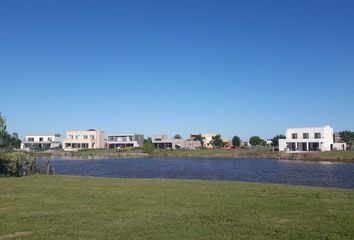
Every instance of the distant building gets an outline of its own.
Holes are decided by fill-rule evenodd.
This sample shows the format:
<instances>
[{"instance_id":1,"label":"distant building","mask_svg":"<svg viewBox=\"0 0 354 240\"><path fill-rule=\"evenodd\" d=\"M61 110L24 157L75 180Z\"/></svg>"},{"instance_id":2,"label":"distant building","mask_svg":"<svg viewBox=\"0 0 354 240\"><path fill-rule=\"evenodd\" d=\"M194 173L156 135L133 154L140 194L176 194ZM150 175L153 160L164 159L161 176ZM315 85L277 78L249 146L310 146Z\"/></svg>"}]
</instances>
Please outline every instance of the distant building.
<instances>
[{"instance_id":1,"label":"distant building","mask_svg":"<svg viewBox=\"0 0 354 240\"><path fill-rule=\"evenodd\" d=\"M32 151L47 150L52 149L59 148L61 143L60 134L53 134L51 133L47 134L27 134L21 144L21 149L26 150Z\"/></svg>"},{"instance_id":2,"label":"distant building","mask_svg":"<svg viewBox=\"0 0 354 240\"><path fill-rule=\"evenodd\" d=\"M66 138L63 142L63 149L67 151L73 150L86 149L93 149L104 148L104 132L99 129L88 129L90 130L82 131L67 131L66 134Z\"/></svg>"},{"instance_id":3,"label":"distant building","mask_svg":"<svg viewBox=\"0 0 354 240\"><path fill-rule=\"evenodd\" d=\"M198 141L187 139L188 140L184 140L184 149L195 150L193 149L201 148L202 146L200 141Z\"/></svg>"},{"instance_id":4,"label":"distant building","mask_svg":"<svg viewBox=\"0 0 354 240\"><path fill-rule=\"evenodd\" d=\"M251 148L252 147L250 143L248 142L250 141L242 141L241 139L241 142L240 147L243 148Z\"/></svg>"},{"instance_id":5,"label":"distant building","mask_svg":"<svg viewBox=\"0 0 354 240\"><path fill-rule=\"evenodd\" d=\"M270 147L271 145L272 147L272 140L270 139L264 139L265 143L266 141L266 146Z\"/></svg>"},{"instance_id":6,"label":"distant building","mask_svg":"<svg viewBox=\"0 0 354 240\"><path fill-rule=\"evenodd\" d=\"M207 148L213 148L212 139L212 137L216 136L218 134L212 133L194 133L190 135L190 140L194 140L195 138L196 137L200 135L204 138L204 147Z\"/></svg>"},{"instance_id":7,"label":"distant building","mask_svg":"<svg viewBox=\"0 0 354 240\"><path fill-rule=\"evenodd\" d=\"M144 142L144 135L140 134L109 134L108 133L106 145L107 143L107 148L118 148L135 147L139 147L143 146Z\"/></svg>"},{"instance_id":8,"label":"distant building","mask_svg":"<svg viewBox=\"0 0 354 240\"><path fill-rule=\"evenodd\" d=\"M345 146L342 144L335 144L333 140L333 129L329 126L323 126L325 127L305 128L291 128L287 129L286 134L286 139L279 139L279 151L299 152L314 151L322 151L341 150L345 150Z\"/></svg>"},{"instance_id":9,"label":"distant building","mask_svg":"<svg viewBox=\"0 0 354 240\"><path fill-rule=\"evenodd\" d=\"M152 142L153 142L154 147L157 149L192 149L201 148L201 144L200 141L189 140L179 139L172 139L167 136L169 135L161 134L157 134L159 135L155 135Z\"/></svg>"},{"instance_id":10,"label":"distant building","mask_svg":"<svg viewBox=\"0 0 354 240\"><path fill-rule=\"evenodd\" d=\"M222 137L223 144L223 148L230 149L233 147L232 140L231 139L223 138Z\"/></svg>"}]
</instances>

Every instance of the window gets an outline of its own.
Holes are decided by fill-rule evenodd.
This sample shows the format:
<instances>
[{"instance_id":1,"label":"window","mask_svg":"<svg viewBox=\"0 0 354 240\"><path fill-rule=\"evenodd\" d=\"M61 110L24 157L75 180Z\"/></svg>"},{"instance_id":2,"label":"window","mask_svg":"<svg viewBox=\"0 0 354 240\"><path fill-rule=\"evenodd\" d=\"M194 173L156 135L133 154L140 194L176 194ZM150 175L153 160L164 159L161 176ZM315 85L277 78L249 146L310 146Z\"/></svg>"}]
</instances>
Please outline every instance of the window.
<instances>
[{"instance_id":1,"label":"window","mask_svg":"<svg viewBox=\"0 0 354 240\"><path fill-rule=\"evenodd\" d=\"M80 135L76 135L75 138L75 139L79 139L80 137Z\"/></svg>"},{"instance_id":2,"label":"window","mask_svg":"<svg viewBox=\"0 0 354 240\"><path fill-rule=\"evenodd\" d=\"M35 140L33 139L35 138L31 137L27 139L29 140L27 141L33 142Z\"/></svg>"},{"instance_id":3,"label":"window","mask_svg":"<svg viewBox=\"0 0 354 240\"><path fill-rule=\"evenodd\" d=\"M292 139L297 139L298 138L298 134L296 133L292 133Z\"/></svg>"},{"instance_id":4,"label":"window","mask_svg":"<svg viewBox=\"0 0 354 240\"><path fill-rule=\"evenodd\" d=\"M51 137L50 137L48 137L48 141L50 141L51 143L52 139Z\"/></svg>"},{"instance_id":5,"label":"window","mask_svg":"<svg viewBox=\"0 0 354 240\"><path fill-rule=\"evenodd\" d=\"M320 139L321 137L321 133L315 133L314 135L315 139Z\"/></svg>"},{"instance_id":6,"label":"window","mask_svg":"<svg viewBox=\"0 0 354 240\"><path fill-rule=\"evenodd\" d=\"M43 137L40 137L39 140L41 143L43 141Z\"/></svg>"},{"instance_id":7,"label":"window","mask_svg":"<svg viewBox=\"0 0 354 240\"><path fill-rule=\"evenodd\" d=\"M73 135L69 135L68 137L69 139L73 139Z\"/></svg>"},{"instance_id":8,"label":"window","mask_svg":"<svg viewBox=\"0 0 354 240\"><path fill-rule=\"evenodd\" d=\"M90 135L90 139L93 140L95 139L95 136L94 135Z\"/></svg>"},{"instance_id":9,"label":"window","mask_svg":"<svg viewBox=\"0 0 354 240\"><path fill-rule=\"evenodd\" d=\"M83 136L84 139L88 139L88 136L86 135Z\"/></svg>"},{"instance_id":10,"label":"window","mask_svg":"<svg viewBox=\"0 0 354 240\"><path fill-rule=\"evenodd\" d=\"M303 133L303 139L309 139L309 133Z\"/></svg>"}]
</instances>

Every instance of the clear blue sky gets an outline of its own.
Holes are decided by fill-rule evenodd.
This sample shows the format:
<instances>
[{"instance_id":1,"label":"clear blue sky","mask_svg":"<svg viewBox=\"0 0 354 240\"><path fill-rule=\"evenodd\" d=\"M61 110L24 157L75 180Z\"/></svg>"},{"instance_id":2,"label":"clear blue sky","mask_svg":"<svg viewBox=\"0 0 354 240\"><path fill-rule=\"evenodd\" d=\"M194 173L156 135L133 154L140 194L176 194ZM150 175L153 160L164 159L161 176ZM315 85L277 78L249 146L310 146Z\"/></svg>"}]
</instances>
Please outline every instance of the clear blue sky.
<instances>
[{"instance_id":1,"label":"clear blue sky","mask_svg":"<svg viewBox=\"0 0 354 240\"><path fill-rule=\"evenodd\" d=\"M230 137L236 134L245 139L253 135L268 137L284 132L286 127L315 126L329 124L337 130L354 129L354 0L237 1L177 0L122 1L28 0L1 0L0 5L0 82L1 94L0 111L7 117L8 129L23 135L30 132L64 132L70 129L100 128L108 132L137 132L150 136L156 133L181 134L185 137L191 132L218 132L225 136Z\"/></svg>"}]
</instances>

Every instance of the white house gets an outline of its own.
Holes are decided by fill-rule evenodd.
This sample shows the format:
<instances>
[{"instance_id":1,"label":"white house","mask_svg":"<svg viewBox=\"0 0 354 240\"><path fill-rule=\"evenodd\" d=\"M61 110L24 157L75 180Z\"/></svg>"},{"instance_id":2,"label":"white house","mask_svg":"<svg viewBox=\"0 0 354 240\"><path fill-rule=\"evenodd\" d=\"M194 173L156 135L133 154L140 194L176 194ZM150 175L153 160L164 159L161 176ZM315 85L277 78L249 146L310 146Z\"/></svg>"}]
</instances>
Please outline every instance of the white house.
<instances>
[{"instance_id":1,"label":"white house","mask_svg":"<svg viewBox=\"0 0 354 240\"><path fill-rule=\"evenodd\" d=\"M116 148L135 147L139 147L143 146L144 142L144 135L142 134L108 134L107 141L107 148Z\"/></svg>"},{"instance_id":2,"label":"white house","mask_svg":"<svg viewBox=\"0 0 354 240\"><path fill-rule=\"evenodd\" d=\"M337 149L342 147L334 144L333 137L333 128L329 126L323 126L325 127L303 128L288 128L286 131L286 139L279 139L279 151L299 152L314 151L323 151L340 150L344 150L345 148L343 145L343 149Z\"/></svg>"},{"instance_id":3,"label":"white house","mask_svg":"<svg viewBox=\"0 0 354 240\"><path fill-rule=\"evenodd\" d=\"M60 134L54 134L48 133L50 134L30 134L26 135L24 140L22 141L21 145L21 149L28 150L36 151L41 150L46 150L50 149L59 148L61 143Z\"/></svg>"}]
</instances>

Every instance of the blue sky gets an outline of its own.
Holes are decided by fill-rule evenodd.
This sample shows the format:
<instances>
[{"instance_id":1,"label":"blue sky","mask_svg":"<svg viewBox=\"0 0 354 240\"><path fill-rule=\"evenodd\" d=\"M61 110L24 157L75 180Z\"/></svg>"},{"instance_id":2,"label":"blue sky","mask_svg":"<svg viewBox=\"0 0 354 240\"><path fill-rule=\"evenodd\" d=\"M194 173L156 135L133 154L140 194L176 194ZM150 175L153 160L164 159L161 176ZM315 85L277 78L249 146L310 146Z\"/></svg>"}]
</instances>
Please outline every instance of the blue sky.
<instances>
[{"instance_id":1,"label":"blue sky","mask_svg":"<svg viewBox=\"0 0 354 240\"><path fill-rule=\"evenodd\" d=\"M172 0L126 1L2 0L0 4L0 83L1 93L0 112L7 116L8 130L17 132L21 135L32 132L64 132L70 129L100 128L108 132L137 132L150 136L156 133L181 134L186 137L190 132L218 132L227 137L238 135L245 138L255 135L270 137L284 132L287 127L315 126L329 124L337 130L349 129L354 130L354 1L347 0L241 1Z\"/></svg>"}]
</instances>

